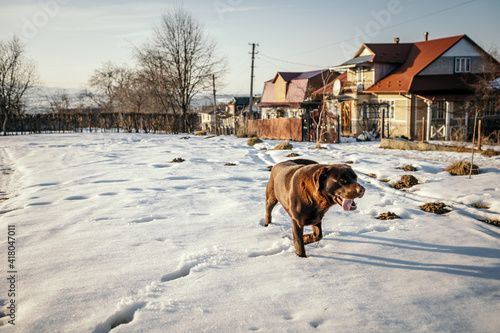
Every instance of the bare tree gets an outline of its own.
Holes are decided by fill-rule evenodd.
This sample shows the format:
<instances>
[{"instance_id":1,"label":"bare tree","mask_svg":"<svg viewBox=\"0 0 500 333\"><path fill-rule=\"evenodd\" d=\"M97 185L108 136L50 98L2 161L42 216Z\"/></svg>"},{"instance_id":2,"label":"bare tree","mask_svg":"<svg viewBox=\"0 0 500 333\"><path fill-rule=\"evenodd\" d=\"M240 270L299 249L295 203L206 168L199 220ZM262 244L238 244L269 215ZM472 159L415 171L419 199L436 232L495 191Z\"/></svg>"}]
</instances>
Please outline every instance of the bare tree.
<instances>
[{"instance_id":1,"label":"bare tree","mask_svg":"<svg viewBox=\"0 0 500 333\"><path fill-rule=\"evenodd\" d=\"M123 87L130 76L130 69L124 66L118 66L110 62L105 62L101 68L95 70L89 81L89 85L91 89L87 89L86 92L87 96L91 98L103 111L112 111L116 105L119 93L122 91Z\"/></svg>"},{"instance_id":2,"label":"bare tree","mask_svg":"<svg viewBox=\"0 0 500 333\"><path fill-rule=\"evenodd\" d=\"M151 44L138 52L138 57L141 64L150 71L151 77L157 85L158 89L163 89L159 93L171 95L163 100L171 100L176 108L180 109L182 131L186 132L187 127L186 116L193 98L197 94L207 90L211 87L212 75L219 79L225 71L225 60L216 55L216 44L205 33L201 24L188 12L181 7L177 7L162 14L160 26L155 28Z\"/></svg>"},{"instance_id":3,"label":"bare tree","mask_svg":"<svg viewBox=\"0 0 500 333\"><path fill-rule=\"evenodd\" d=\"M115 91L115 97L117 106L119 110L127 112L139 112L137 113L145 112L152 108L152 96L151 85L149 85L144 73L132 68L131 70L127 70L119 87Z\"/></svg>"},{"instance_id":4,"label":"bare tree","mask_svg":"<svg viewBox=\"0 0 500 333\"><path fill-rule=\"evenodd\" d=\"M24 46L16 36L7 41L0 41L0 110L4 116L2 128L4 135L7 135L7 122L9 118L16 114L20 116L25 105L23 99L28 89L39 82L39 76L33 62L25 57L25 51Z\"/></svg>"},{"instance_id":5,"label":"bare tree","mask_svg":"<svg viewBox=\"0 0 500 333\"><path fill-rule=\"evenodd\" d=\"M500 106L500 64L498 60L498 52L494 50L489 53L483 52L482 56L483 60L482 67L480 73L475 74L471 82L465 79L473 93L474 104L467 104L468 111L473 111L474 117L474 127L472 139L472 146L471 164L469 178L471 178L474 158L474 147L475 141L477 120L480 115L484 115L489 111L496 113L497 120L499 115L498 107Z\"/></svg>"},{"instance_id":6,"label":"bare tree","mask_svg":"<svg viewBox=\"0 0 500 333\"><path fill-rule=\"evenodd\" d=\"M55 113L62 113L66 112L70 109L71 99L70 95L68 94L67 90L63 89L59 89L56 91L45 95L45 97L49 103L51 111Z\"/></svg>"},{"instance_id":7,"label":"bare tree","mask_svg":"<svg viewBox=\"0 0 500 333\"><path fill-rule=\"evenodd\" d=\"M157 49L149 45L140 50L141 49L136 49L136 57L138 58L141 68L139 74L146 89L150 92L151 102L152 106L156 109L168 113L170 112L176 114L176 109L173 97L174 95L171 81L168 75L168 68L166 60Z\"/></svg>"},{"instance_id":8,"label":"bare tree","mask_svg":"<svg viewBox=\"0 0 500 333\"><path fill-rule=\"evenodd\" d=\"M318 110L318 117L311 117L312 120L315 126L316 134L316 144L315 148L317 149L321 148L322 139L327 132L329 132L328 123L328 118L330 110L330 102L332 98L330 91L327 90L327 86L339 73L331 71L327 71L322 73L321 74L322 85L321 98L320 110Z\"/></svg>"}]
</instances>

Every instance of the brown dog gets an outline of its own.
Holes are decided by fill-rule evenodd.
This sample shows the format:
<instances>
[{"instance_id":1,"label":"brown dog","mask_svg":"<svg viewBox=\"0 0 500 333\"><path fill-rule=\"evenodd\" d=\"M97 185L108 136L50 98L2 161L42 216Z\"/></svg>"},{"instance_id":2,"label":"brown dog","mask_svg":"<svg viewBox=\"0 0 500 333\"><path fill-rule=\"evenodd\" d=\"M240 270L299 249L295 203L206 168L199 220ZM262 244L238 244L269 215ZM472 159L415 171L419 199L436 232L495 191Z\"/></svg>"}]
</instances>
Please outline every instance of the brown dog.
<instances>
[{"instance_id":1,"label":"brown dog","mask_svg":"<svg viewBox=\"0 0 500 333\"><path fill-rule=\"evenodd\" d=\"M319 164L315 161L304 159L298 159L278 163L272 169L270 178L266 190L266 212L265 227L272 222L271 212L278 201L291 217L294 242L297 255L301 257L306 257L304 245L318 241L322 238L322 230L321 223L324 215L330 207L337 203L346 211L355 210L357 207L353 199L363 197L365 188L357 183L357 176L350 166L341 164L331 165ZM303 227L311 224L314 233L303 235Z\"/></svg>"}]
</instances>

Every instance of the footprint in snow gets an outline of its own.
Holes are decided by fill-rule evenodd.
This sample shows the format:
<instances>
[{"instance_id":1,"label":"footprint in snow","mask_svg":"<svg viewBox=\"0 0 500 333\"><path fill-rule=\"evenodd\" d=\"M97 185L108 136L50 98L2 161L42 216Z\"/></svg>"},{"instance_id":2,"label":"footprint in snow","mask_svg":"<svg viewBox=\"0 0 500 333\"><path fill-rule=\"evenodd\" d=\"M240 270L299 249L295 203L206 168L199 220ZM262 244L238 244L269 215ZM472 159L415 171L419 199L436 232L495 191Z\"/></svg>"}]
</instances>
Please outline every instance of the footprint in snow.
<instances>
[{"instance_id":1,"label":"footprint in snow","mask_svg":"<svg viewBox=\"0 0 500 333\"><path fill-rule=\"evenodd\" d=\"M70 201L83 200L88 199L88 197L84 196L72 196L68 197L64 200Z\"/></svg>"},{"instance_id":2,"label":"footprint in snow","mask_svg":"<svg viewBox=\"0 0 500 333\"><path fill-rule=\"evenodd\" d=\"M98 324L93 333L107 333L117 327L121 325L127 324L133 321L136 312L140 309L145 307L147 303L145 302L134 302L128 303L123 300L117 306L118 310L104 321L102 323Z\"/></svg>"},{"instance_id":3,"label":"footprint in snow","mask_svg":"<svg viewBox=\"0 0 500 333\"><path fill-rule=\"evenodd\" d=\"M264 256L269 256L278 254L290 250L292 247L292 242L290 238L286 237L283 238L283 239L275 243L274 243L272 247L268 249L260 251L256 251L249 254L248 257L252 258Z\"/></svg>"},{"instance_id":4,"label":"footprint in snow","mask_svg":"<svg viewBox=\"0 0 500 333\"><path fill-rule=\"evenodd\" d=\"M182 278L190 275L193 269L197 270L203 270L204 268L217 266L223 264L225 255L225 250L221 250L214 246L214 250L206 250L194 255L186 256L183 257L176 270L163 276L161 279L161 282L167 282Z\"/></svg>"}]
</instances>

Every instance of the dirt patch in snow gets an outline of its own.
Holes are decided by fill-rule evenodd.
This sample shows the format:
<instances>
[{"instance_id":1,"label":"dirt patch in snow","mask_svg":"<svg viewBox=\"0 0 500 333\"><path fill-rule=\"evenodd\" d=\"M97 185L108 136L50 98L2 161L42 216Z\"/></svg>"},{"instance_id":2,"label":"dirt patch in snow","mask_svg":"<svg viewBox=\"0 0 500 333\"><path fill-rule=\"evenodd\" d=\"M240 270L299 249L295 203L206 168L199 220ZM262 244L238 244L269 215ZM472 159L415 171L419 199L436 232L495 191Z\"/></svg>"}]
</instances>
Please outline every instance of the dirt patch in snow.
<instances>
[{"instance_id":1,"label":"dirt patch in snow","mask_svg":"<svg viewBox=\"0 0 500 333\"><path fill-rule=\"evenodd\" d=\"M400 167L396 168L398 169L410 172L415 171L417 171L417 168L411 165L406 165L404 167Z\"/></svg>"},{"instance_id":2,"label":"dirt patch in snow","mask_svg":"<svg viewBox=\"0 0 500 333\"><path fill-rule=\"evenodd\" d=\"M471 171L471 165L469 162L463 161L458 161L460 162L456 162L451 165L447 167L446 171L450 173L452 175L469 175ZM478 166L473 164L472 167L472 174L478 174L480 173L479 168Z\"/></svg>"},{"instance_id":3,"label":"dirt patch in snow","mask_svg":"<svg viewBox=\"0 0 500 333\"><path fill-rule=\"evenodd\" d=\"M441 215L444 214L448 213L452 210L445 207L447 207L444 203L440 202L435 202L431 203L427 203L419 207L424 211L429 212Z\"/></svg>"},{"instance_id":4,"label":"dirt patch in snow","mask_svg":"<svg viewBox=\"0 0 500 333\"><path fill-rule=\"evenodd\" d=\"M481 219L480 221L493 225L497 227L500 227L500 220L496 219Z\"/></svg>"},{"instance_id":5,"label":"dirt patch in snow","mask_svg":"<svg viewBox=\"0 0 500 333\"><path fill-rule=\"evenodd\" d=\"M275 150L289 150L293 149L293 145L287 142L283 142L281 143L272 149Z\"/></svg>"},{"instance_id":6,"label":"dirt patch in snow","mask_svg":"<svg viewBox=\"0 0 500 333\"><path fill-rule=\"evenodd\" d=\"M413 186L418 184L418 180L412 175L404 175L400 178L402 179L392 186L397 189L411 188Z\"/></svg>"},{"instance_id":7,"label":"dirt patch in snow","mask_svg":"<svg viewBox=\"0 0 500 333\"><path fill-rule=\"evenodd\" d=\"M376 218L382 220L400 219L401 217L394 213L389 211L390 212L382 213Z\"/></svg>"}]
</instances>

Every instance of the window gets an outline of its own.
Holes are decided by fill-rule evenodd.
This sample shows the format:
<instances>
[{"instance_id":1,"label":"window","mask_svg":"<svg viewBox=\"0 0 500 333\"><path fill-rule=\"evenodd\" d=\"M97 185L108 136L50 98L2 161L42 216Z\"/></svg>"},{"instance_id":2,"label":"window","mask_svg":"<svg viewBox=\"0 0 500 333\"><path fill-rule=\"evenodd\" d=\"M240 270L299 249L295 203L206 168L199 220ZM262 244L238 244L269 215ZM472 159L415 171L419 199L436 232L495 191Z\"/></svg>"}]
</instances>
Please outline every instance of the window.
<instances>
[{"instance_id":1,"label":"window","mask_svg":"<svg viewBox=\"0 0 500 333\"><path fill-rule=\"evenodd\" d=\"M384 117L387 119L394 119L395 117L395 100L383 100L378 102L383 103L380 108L380 112L384 112Z\"/></svg>"},{"instance_id":2,"label":"window","mask_svg":"<svg viewBox=\"0 0 500 333\"><path fill-rule=\"evenodd\" d=\"M362 119L367 120L374 120L379 118L379 116L378 111L376 106L363 103L362 108Z\"/></svg>"},{"instance_id":3,"label":"window","mask_svg":"<svg viewBox=\"0 0 500 333\"><path fill-rule=\"evenodd\" d=\"M359 68L358 66L356 74L357 84L357 90L358 92L362 92L364 90L363 79L363 70L360 66Z\"/></svg>"},{"instance_id":4,"label":"window","mask_svg":"<svg viewBox=\"0 0 500 333\"><path fill-rule=\"evenodd\" d=\"M457 73L461 73L470 72L471 62L471 58L465 58L459 57L461 58L455 58L455 72Z\"/></svg>"},{"instance_id":5,"label":"window","mask_svg":"<svg viewBox=\"0 0 500 333\"><path fill-rule=\"evenodd\" d=\"M443 119L445 118L446 108L446 103L444 102L437 102L432 106L434 106L433 111L434 111L433 118L434 119Z\"/></svg>"}]
</instances>

